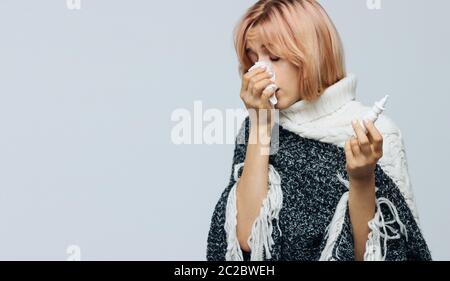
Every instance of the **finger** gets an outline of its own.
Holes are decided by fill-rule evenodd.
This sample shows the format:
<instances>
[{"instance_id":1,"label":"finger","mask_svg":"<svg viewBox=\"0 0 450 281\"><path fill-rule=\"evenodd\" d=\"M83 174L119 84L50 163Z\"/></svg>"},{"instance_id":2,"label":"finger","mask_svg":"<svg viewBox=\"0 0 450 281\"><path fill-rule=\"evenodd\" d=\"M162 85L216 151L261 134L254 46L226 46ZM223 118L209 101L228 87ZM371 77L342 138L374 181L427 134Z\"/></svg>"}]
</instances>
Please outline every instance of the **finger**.
<instances>
[{"instance_id":1,"label":"finger","mask_svg":"<svg viewBox=\"0 0 450 281\"><path fill-rule=\"evenodd\" d=\"M272 84L272 81L269 79L264 79L255 84L253 88L252 94L257 97L259 97L262 93L265 88L271 84Z\"/></svg>"},{"instance_id":2,"label":"finger","mask_svg":"<svg viewBox=\"0 0 450 281\"><path fill-rule=\"evenodd\" d=\"M350 145L353 155L355 158L358 157L361 153L360 145L356 137L355 136L352 136L351 140L350 138Z\"/></svg>"},{"instance_id":3,"label":"finger","mask_svg":"<svg viewBox=\"0 0 450 281\"><path fill-rule=\"evenodd\" d=\"M251 79L253 76L264 72L265 70L265 69L261 67L258 67L254 69L250 71L249 71L243 75L242 83L242 87L244 90L248 90L249 84L250 86Z\"/></svg>"},{"instance_id":4,"label":"finger","mask_svg":"<svg viewBox=\"0 0 450 281\"><path fill-rule=\"evenodd\" d=\"M271 96L274 95L275 92L272 87L266 87L263 92L262 91L261 97L263 104L267 104L271 102L269 101Z\"/></svg>"},{"instance_id":5,"label":"finger","mask_svg":"<svg viewBox=\"0 0 450 281\"><path fill-rule=\"evenodd\" d=\"M270 76L267 72L265 73L261 73L251 78L251 82L253 86L254 87L255 87L257 83L266 79L270 79L271 78L271 74ZM249 91L251 88L252 87L249 87Z\"/></svg>"},{"instance_id":6,"label":"finger","mask_svg":"<svg viewBox=\"0 0 450 281\"><path fill-rule=\"evenodd\" d=\"M371 121L365 121L365 126L367 129L368 133L367 135L369 139L373 146L374 151L381 154L382 150L383 138L381 134L375 126L373 122Z\"/></svg>"},{"instance_id":7,"label":"finger","mask_svg":"<svg viewBox=\"0 0 450 281\"><path fill-rule=\"evenodd\" d=\"M270 78L274 75L268 71L264 71L264 72L256 74L254 77L254 78L256 81L268 78Z\"/></svg>"},{"instance_id":8,"label":"finger","mask_svg":"<svg viewBox=\"0 0 450 281\"><path fill-rule=\"evenodd\" d=\"M253 90L252 89L256 86L257 83L265 79L269 79L273 76L270 75L266 72L261 72L263 73L259 73L254 76L250 78L250 82L248 88L248 90L252 90L252 95L253 94ZM261 91L257 92L260 93L261 93Z\"/></svg>"},{"instance_id":9,"label":"finger","mask_svg":"<svg viewBox=\"0 0 450 281\"><path fill-rule=\"evenodd\" d=\"M249 81L250 77L249 73L246 73L242 75L242 81L241 86L242 90L247 91L248 89L249 84L250 80Z\"/></svg>"},{"instance_id":10,"label":"finger","mask_svg":"<svg viewBox=\"0 0 450 281\"><path fill-rule=\"evenodd\" d=\"M261 72L263 73L259 73L254 76L250 78L249 87L248 85L248 90L251 90L253 95L253 90L252 90L255 86L256 84L262 80L267 79L271 77L267 72Z\"/></svg>"},{"instance_id":11,"label":"finger","mask_svg":"<svg viewBox=\"0 0 450 281\"><path fill-rule=\"evenodd\" d=\"M351 146L350 139L349 139L345 142L344 149L347 163L349 163L354 157L353 152Z\"/></svg>"},{"instance_id":12,"label":"finger","mask_svg":"<svg viewBox=\"0 0 450 281\"><path fill-rule=\"evenodd\" d=\"M362 152L366 154L370 154L371 153L371 149L369 140L362 127L356 120L352 120L352 125L357 137L357 141L359 142L359 145Z\"/></svg>"},{"instance_id":13,"label":"finger","mask_svg":"<svg viewBox=\"0 0 450 281\"><path fill-rule=\"evenodd\" d=\"M248 71L249 75L252 76L265 72L268 69L264 66L259 66L253 69Z\"/></svg>"},{"instance_id":14,"label":"finger","mask_svg":"<svg viewBox=\"0 0 450 281\"><path fill-rule=\"evenodd\" d=\"M366 135L368 139L370 144L373 144L374 141L372 135L369 131L368 129ZM368 121L364 120L363 122L364 124L364 126L367 130L367 124L366 122Z\"/></svg>"}]
</instances>

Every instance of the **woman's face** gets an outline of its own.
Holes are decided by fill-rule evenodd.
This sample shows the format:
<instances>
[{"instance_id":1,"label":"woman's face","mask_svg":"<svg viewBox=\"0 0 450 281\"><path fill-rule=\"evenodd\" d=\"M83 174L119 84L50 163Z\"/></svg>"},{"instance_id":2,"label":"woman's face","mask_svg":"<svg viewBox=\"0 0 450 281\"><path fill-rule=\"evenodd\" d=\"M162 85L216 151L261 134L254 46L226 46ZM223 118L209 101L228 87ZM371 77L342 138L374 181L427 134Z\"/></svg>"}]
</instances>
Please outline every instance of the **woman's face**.
<instances>
[{"instance_id":1,"label":"woman's face","mask_svg":"<svg viewBox=\"0 0 450 281\"><path fill-rule=\"evenodd\" d=\"M299 91L298 78L298 68L294 65L285 59L277 57L269 53L265 46L258 41L254 40L247 40L247 53L253 64L260 60L270 61L276 76L275 84L280 88L276 93L278 102L274 108L283 109L302 99L301 94Z\"/></svg>"}]
</instances>

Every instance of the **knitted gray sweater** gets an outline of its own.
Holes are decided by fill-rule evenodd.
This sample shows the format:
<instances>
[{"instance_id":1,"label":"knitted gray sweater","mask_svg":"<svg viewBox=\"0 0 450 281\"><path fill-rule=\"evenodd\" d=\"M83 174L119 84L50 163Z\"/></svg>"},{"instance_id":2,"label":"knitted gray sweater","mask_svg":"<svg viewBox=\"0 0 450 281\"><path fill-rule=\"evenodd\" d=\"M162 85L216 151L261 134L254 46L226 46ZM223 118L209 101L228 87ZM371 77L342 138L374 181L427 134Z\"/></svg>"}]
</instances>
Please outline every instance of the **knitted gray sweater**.
<instances>
[{"instance_id":1,"label":"knitted gray sweater","mask_svg":"<svg viewBox=\"0 0 450 281\"><path fill-rule=\"evenodd\" d=\"M239 135L245 134L245 143L236 142L229 184L222 193L215 207L212 217L207 242L207 260L354 260L354 250L352 230L348 209L348 178L345 166L345 154L343 148L335 145L303 137L279 126L279 150L268 158L271 169L269 188L269 194L277 189L281 188L282 198L272 193L262 207L258 223L254 224L250 241L251 253L244 253L237 242L235 231L236 221L236 209L233 191L242 171L249 134L249 118L247 117L242 125ZM414 217L403 196L394 182L377 163L375 171L377 206L376 217L369 223L371 230L366 247L365 260L431 260L431 254Z\"/></svg>"}]
</instances>

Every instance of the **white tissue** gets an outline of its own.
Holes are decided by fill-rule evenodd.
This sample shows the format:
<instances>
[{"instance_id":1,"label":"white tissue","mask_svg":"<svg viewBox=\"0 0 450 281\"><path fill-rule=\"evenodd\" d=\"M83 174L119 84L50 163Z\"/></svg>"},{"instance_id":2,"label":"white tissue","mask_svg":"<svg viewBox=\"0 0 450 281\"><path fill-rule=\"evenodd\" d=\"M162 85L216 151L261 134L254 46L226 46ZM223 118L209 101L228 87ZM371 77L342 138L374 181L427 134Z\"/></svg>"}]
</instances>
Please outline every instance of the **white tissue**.
<instances>
[{"instance_id":1,"label":"white tissue","mask_svg":"<svg viewBox=\"0 0 450 281\"><path fill-rule=\"evenodd\" d=\"M272 75L271 80L273 82L275 82L276 76L274 71L273 70L272 65L270 61L257 61L249 70L249 72L258 67L263 67L267 68L265 69L273 73L273 77ZM278 86L274 83L272 83L265 88L265 90L270 90L271 92L275 92L278 88ZM269 99L272 104L275 105L279 102L278 101L275 94L273 94Z\"/></svg>"}]
</instances>

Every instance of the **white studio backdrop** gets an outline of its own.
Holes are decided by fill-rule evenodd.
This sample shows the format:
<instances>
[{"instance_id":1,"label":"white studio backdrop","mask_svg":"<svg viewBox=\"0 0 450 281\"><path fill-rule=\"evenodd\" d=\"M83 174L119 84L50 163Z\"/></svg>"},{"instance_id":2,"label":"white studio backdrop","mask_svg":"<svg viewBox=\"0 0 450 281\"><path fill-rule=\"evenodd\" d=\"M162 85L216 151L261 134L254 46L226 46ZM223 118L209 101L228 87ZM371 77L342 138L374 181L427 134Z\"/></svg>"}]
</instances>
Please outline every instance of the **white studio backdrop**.
<instances>
[{"instance_id":1,"label":"white studio backdrop","mask_svg":"<svg viewBox=\"0 0 450 281\"><path fill-rule=\"evenodd\" d=\"M233 148L232 144L174 144L171 133L176 124L171 118L174 111L181 109L193 113L196 100L206 110L242 109L243 105L239 98L240 82L233 44L232 31L239 18L255 1L243 0L210 0L170 1L80 0L80 6L69 6L65 0L0 0L0 260L206 260L206 240L213 209L230 176ZM435 260L450 260L450 203L450 189L447 176L450 151L449 115L450 91L447 85L450 61L449 0L380 0L380 7L365 0L321 0L322 4L333 19L344 42L348 72L355 73L359 78L357 98L369 106L387 93L391 97L386 112L403 131L411 178L424 233Z\"/></svg>"}]
</instances>

